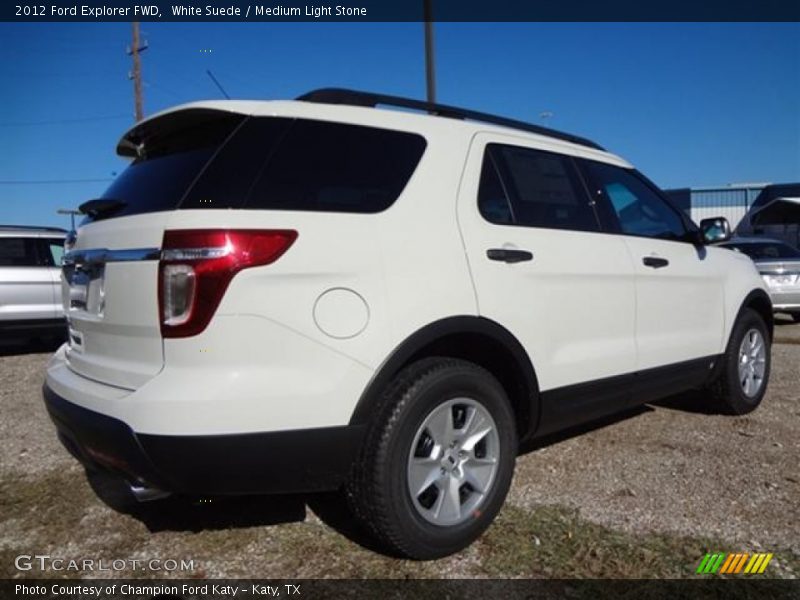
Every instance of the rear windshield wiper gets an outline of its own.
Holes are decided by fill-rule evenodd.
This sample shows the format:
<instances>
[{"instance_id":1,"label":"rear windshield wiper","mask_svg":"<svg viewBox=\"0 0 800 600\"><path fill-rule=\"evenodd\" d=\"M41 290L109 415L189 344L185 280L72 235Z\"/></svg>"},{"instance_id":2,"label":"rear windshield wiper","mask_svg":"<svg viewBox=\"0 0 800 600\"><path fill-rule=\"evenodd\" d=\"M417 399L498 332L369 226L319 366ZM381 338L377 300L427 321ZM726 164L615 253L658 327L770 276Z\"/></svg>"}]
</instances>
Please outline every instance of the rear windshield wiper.
<instances>
[{"instance_id":1,"label":"rear windshield wiper","mask_svg":"<svg viewBox=\"0 0 800 600\"><path fill-rule=\"evenodd\" d=\"M85 202L78 207L80 212L91 217L97 217L103 214L114 212L126 206L128 204L124 201L113 199L95 199Z\"/></svg>"}]
</instances>

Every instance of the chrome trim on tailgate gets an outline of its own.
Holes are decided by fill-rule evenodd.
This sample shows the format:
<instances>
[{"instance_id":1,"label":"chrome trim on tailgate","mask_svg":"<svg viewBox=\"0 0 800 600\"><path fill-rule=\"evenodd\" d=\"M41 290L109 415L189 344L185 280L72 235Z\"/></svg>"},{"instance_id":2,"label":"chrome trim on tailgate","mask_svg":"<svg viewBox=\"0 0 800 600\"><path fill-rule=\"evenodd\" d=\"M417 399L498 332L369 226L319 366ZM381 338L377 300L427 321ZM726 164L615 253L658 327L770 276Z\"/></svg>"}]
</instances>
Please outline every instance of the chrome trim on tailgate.
<instances>
[{"instance_id":1,"label":"chrome trim on tailgate","mask_svg":"<svg viewBox=\"0 0 800 600\"><path fill-rule=\"evenodd\" d=\"M101 249L92 249L74 250L69 252L64 255L62 261L64 265L81 264L96 264L112 262L124 262L157 260L160 258L161 248L142 248L118 250Z\"/></svg>"}]
</instances>

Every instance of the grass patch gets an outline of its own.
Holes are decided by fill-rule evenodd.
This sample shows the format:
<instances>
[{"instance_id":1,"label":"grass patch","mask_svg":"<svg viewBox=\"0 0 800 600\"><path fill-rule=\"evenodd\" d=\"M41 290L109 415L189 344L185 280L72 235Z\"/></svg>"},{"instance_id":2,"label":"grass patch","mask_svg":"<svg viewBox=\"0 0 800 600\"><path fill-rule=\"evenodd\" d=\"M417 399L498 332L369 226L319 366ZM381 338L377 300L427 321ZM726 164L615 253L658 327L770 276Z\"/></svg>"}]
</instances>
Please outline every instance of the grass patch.
<instances>
[{"instance_id":1,"label":"grass patch","mask_svg":"<svg viewBox=\"0 0 800 600\"><path fill-rule=\"evenodd\" d=\"M580 519L578 511L560 507L542 507L530 512L511 506L506 506L493 526L479 542L482 568L491 577L604 578L696 578L695 570L706 552L724 551L728 552L749 550L718 539L677 536L656 533L637 535L614 530ZM763 577L796 577L799 557L789 551L769 548L777 555Z\"/></svg>"},{"instance_id":2,"label":"grass patch","mask_svg":"<svg viewBox=\"0 0 800 600\"><path fill-rule=\"evenodd\" d=\"M263 498L236 499L200 507L177 503L148 506L149 518L117 512L102 503L95 495L78 467L33 475L5 472L0 483L0 578L18 577L13 559L20 554L44 553L65 558L117 559L134 557L195 559L199 570L182 574L187 577L398 578L482 577L497 578L663 578L714 579L708 576L698 577L694 571L706 552L739 552L751 549L717 539L654 534L635 535L597 525L580 518L578 511L552 506L528 510L507 504L483 538L461 553L437 561L419 562L390 558L365 549L315 519L268 525L268 517L276 511ZM762 578L788 578L800 576L800 556L780 548L764 548L776 555ZM181 574L127 571L125 577L173 577ZM29 576L46 577L74 576L78 573L32 571Z\"/></svg>"}]
</instances>

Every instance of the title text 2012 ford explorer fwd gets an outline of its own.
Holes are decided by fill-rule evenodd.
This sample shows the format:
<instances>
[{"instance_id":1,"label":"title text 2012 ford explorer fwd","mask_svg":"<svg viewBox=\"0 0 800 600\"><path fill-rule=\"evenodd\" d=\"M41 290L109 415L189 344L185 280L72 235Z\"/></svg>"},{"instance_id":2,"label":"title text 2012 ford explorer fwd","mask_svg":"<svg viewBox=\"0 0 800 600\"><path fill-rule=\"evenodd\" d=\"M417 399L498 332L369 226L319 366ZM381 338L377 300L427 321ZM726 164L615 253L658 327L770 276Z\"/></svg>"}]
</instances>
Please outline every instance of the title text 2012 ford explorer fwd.
<instances>
[{"instance_id":1,"label":"title text 2012 ford explorer fwd","mask_svg":"<svg viewBox=\"0 0 800 600\"><path fill-rule=\"evenodd\" d=\"M590 419L692 388L706 388L708 400L727 412L744 414L760 404L769 378L772 311L763 282L748 257L706 245L730 235L722 218L696 227L625 161L585 139L490 115L362 92L323 89L292 101L213 101L185 105L142 121L122 137L117 151L133 160L102 197L82 205L86 218L65 261L62 289L71 335L46 368L45 400L63 442L84 464L118 473L139 493L232 494L342 490L352 512L384 547L396 554L425 559L446 555L467 546L493 521L507 494L520 442ZM426 114L374 108L377 104L424 110Z\"/></svg>"}]
</instances>

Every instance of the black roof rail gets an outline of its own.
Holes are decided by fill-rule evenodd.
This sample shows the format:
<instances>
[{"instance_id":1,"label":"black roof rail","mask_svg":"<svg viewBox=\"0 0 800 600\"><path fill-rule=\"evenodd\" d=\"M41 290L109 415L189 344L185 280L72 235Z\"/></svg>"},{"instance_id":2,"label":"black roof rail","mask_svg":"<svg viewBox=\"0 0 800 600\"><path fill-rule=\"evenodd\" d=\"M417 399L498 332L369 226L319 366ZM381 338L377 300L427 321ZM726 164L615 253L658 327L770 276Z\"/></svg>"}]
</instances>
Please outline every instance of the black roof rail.
<instances>
[{"instance_id":1,"label":"black roof rail","mask_svg":"<svg viewBox=\"0 0 800 600\"><path fill-rule=\"evenodd\" d=\"M338 104L367 107L374 107L382 105L413 109L444 117L466 120L471 120L489 123L538 134L601 150L605 148L588 139L522 121L457 107L396 96L339 88L322 88L303 94L295 99L302 101L330 104Z\"/></svg>"},{"instance_id":2,"label":"black roof rail","mask_svg":"<svg viewBox=\"0 0 800 600\"><path fill-rule=\"evenodd\" d=\"M67 233L65 229L57 227L47 226L14 225L6 225L0 224L0 230L14 230L37 231L49 231Z\"/></svg>"}]
</instances>

